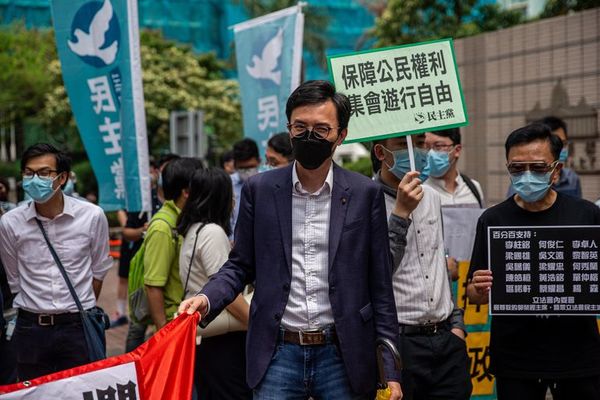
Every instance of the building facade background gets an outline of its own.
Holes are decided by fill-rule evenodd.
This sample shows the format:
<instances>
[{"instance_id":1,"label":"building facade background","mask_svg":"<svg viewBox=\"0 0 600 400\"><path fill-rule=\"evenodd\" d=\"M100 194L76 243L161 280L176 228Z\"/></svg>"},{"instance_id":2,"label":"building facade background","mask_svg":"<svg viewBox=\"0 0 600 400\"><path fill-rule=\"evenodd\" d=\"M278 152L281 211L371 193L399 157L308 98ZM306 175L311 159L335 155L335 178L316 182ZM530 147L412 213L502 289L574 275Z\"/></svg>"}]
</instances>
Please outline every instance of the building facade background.
<instances>
[{"instance_id":1,"label":"building facade background","mask_svg":"<svg viewBox=\"0 0 600 400\"><path fill-rule=\"evenodd\" d=\"M504 200L510 182L506 168L504 144L507 135L515 129L535 119L548 115L554 115L565 119L568 125L570 157L567 163L580 175L584 199L595 201L600 197L600 144L598 114L600 103L600 8L521 25L511 28L455 41L457 61L471 125L462 129L464 149L461 165L462 170L482 183L488 204L494 204Z\"/></svg>"}]
</instances>

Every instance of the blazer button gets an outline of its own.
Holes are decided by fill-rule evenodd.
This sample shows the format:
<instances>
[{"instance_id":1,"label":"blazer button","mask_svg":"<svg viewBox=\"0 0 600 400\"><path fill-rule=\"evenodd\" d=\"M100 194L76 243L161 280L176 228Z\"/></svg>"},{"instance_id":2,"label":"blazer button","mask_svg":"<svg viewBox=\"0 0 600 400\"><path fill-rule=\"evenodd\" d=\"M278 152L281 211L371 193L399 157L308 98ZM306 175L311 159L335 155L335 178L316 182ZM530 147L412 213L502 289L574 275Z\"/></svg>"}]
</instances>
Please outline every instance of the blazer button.
<instances>
[{"instance_id":1,"label":"blazer button","mask_svg":"<svg viewBox=\"0 0 600 400\"><path fill-rule=\"evenodd\" d=\"M286 284L283 285L284 292L285 290L286 292L290 290L290 285L286 283Z\"/></svg>"},{"instance_id":2,"label":"blazer button","mask_svg":"<svg viewBox=\"0 0 600 400\"><path fill-rule=\"evenodd\" d=\"M331 286L329 290L330 295L331 294L335 293L336 289L335 286Z\"/></svg>"},{"instance_id":3,"label":"blazer button","mask_svg":"<svg viewBox=\"0 0 600 400\"><path fill-rule=\"evenodd\" d=\"M274 320L279 321L281 319L281 315L278 313L277 312L274 316Z\"/></svg>"}]
</instances>

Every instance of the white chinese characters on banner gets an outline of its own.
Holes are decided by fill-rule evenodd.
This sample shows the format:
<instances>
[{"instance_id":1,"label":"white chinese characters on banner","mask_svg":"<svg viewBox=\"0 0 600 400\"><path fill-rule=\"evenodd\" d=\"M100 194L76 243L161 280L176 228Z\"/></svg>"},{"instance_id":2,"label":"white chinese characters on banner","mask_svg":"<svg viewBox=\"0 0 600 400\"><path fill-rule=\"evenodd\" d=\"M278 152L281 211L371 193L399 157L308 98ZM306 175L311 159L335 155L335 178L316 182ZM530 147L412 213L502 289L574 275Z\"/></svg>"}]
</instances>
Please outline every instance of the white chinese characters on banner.
<instances>
[{"instance_id":1,"label":"white chinese characters on banner","mask_svg":"<svg viewBox=\"0 0 600 400\"><path fill-rule=\"evenodd\" d=\"M279 125L279 104L278 99L276 95L273 95L264 97L258 99L258 126L261 131L265 131L268 127L273 128L277 128Z\"/></svg>"},{"instance_id":2,"label":"white chinese characters on banner","mask_svg":"<svg viewBox=\"0 0 600 400\"><path fill-rule=\"evenodd\" d=\"M103 117L103 122L98 128L103 141L106 145L104 148L104 154L118 157L111 165L110 169L114 179L115 187L114 191L116 199L125 199L126 195L124 181L122 156L121 137L121 121L113 121L109 115L103 113L116 113L115 100L112 94L107 76L104 75L88 79L87 81L90 92L90 100L92 101L94 112Z\"/></svg>"},{"instance_id":3,"label":"white chinese characters on banner","mask_svg":"<svg viewBox=\"0 0 600 400\"><path fill-rule=\"evenodd\" d=\"M0 396L2 400L68 399L79 400L97 400L104 399L127 400L141 399L138 389L138 378L134 361L126 364L119 365L87 373L56 381L52 381L41 385Z\"/></svg>"}]
</instances>

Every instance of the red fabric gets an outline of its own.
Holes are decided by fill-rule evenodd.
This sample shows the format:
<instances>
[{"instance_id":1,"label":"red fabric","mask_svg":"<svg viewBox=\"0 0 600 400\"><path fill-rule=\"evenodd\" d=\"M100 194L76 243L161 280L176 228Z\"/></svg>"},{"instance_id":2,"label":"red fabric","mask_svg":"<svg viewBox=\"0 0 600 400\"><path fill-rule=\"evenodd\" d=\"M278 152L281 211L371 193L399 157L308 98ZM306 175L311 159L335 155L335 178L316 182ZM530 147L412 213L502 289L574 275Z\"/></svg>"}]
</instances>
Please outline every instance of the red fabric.
<instances>
[{"instance_id":1,"label":"red fabric","mask_svg":"<svg viewBox=\"0 0 600 400\"><path fill-rule=\"evenodd\" d=\"M0 394L5 394L86 373L99 370L134 361L136 365L139 392L141 400L179 400L191 397L194 373L196 328L199 318L198 312L191 315L184 313L166 325L145 343L132 352L37 378L29 381L27 385L22 382L10 385L0 386Z\"/></svg>"}]
</instances>

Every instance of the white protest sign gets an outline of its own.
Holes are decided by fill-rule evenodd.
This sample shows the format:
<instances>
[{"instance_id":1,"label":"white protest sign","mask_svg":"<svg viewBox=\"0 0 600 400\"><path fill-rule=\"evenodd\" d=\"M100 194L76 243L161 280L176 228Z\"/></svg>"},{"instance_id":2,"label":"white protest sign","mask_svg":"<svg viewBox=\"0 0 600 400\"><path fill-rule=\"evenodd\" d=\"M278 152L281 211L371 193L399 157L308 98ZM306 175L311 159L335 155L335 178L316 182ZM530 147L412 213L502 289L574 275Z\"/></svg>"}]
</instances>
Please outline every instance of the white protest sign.
<instances>
[{"instance_id":1,"label":"white protest sign","mask_svg":"<svg viewBox=\"0 0 600 400\"><path fill-rule=\"evenodd\" d=\"M451 38L435 41L329 57L329 71L337 90L347 95L351 104L351 116L345 143L376 140L391 137L402 136L467 125L468 118L462 92Z\"/></svg>"},{"instance_id":2,"label":"white protest sign","mask_svg":"<svg viewBox=\"0 0 600 400\"><path fill-rule=\"evenodd\" d=\"M128 363L86 373L59 380L53 381L26 389L6 394L0 396L2 400L52 399L75 400L87 400L114 399L118 400L141 399L137 387L137 375L135 362Z\"/></svg>"}]
</instances>

